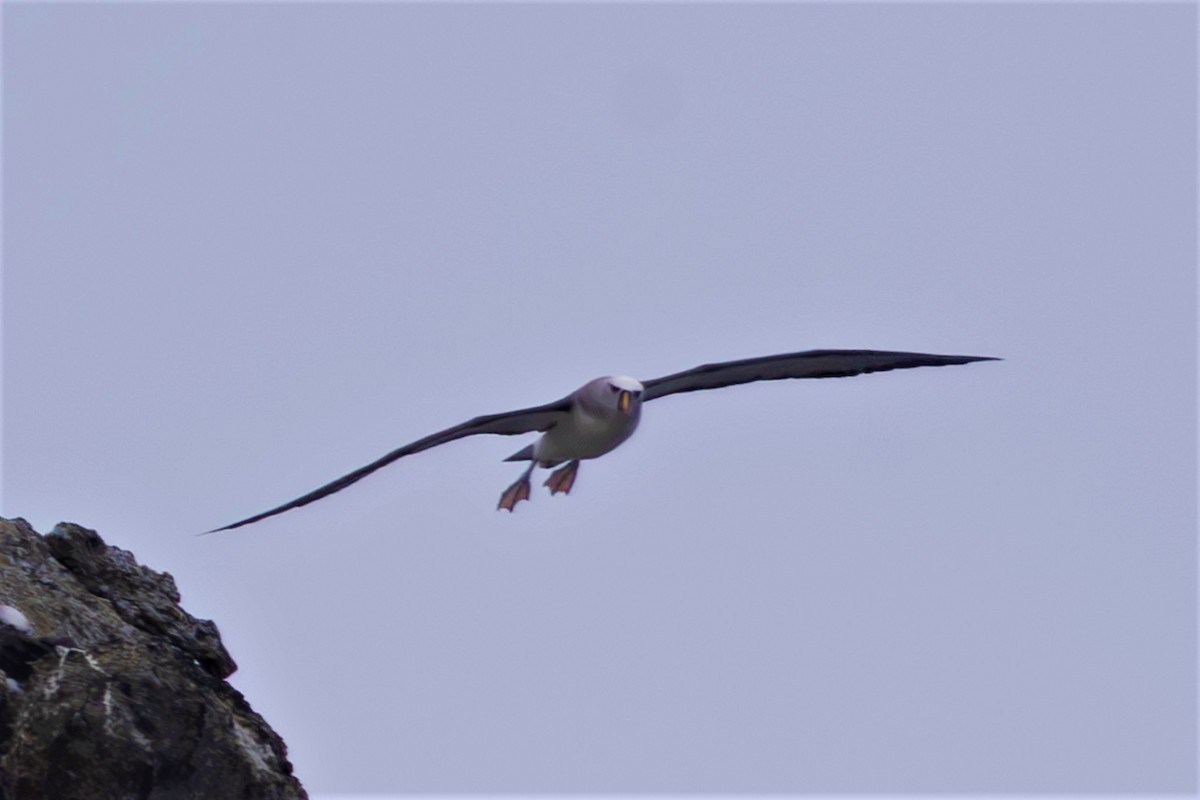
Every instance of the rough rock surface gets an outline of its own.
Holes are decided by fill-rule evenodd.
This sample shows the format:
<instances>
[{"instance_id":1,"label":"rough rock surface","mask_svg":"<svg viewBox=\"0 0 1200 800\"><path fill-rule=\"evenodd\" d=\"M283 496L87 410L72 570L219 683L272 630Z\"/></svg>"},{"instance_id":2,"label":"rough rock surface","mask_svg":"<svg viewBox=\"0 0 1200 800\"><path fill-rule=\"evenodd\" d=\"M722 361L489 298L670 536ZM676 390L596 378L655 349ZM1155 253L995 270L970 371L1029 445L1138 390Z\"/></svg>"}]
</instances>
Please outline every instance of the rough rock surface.
<instances>
[{"instance_id":1,"label":"rough rock surface","mask_svg":"<svg viewBox=\"0 0 1200 800\"><path fill-rule=\"evenodd\" d=\"M285 744L224 679L236 669L212 622L193 618L179 607L180 598L172 577L138 565L131 553L105 544L95 531L63 523L43 537L22 520L0 520L0 800L131 800L307 798L286 757Z\"/></svg>"}]
</instances>

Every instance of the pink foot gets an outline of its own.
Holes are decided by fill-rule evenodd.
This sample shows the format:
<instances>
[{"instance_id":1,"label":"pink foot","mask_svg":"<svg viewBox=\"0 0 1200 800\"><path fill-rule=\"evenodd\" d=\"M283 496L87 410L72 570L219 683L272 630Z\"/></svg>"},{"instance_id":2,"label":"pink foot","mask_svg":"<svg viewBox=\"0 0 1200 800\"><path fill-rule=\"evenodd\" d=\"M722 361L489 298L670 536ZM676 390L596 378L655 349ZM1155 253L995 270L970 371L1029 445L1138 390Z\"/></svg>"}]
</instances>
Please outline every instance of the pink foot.
<instances>
[{"instance_id":1,"label":"pink foot","mask_svg":"<svg viewBox=\"0 0 1200 800\"><path fill-rule=\"evenodd\" d=\"M529 473L527 472L503 492L496 510L503 509L512 512L517 503L522 500L528 500L530 496L530 488Z\"/></svg>"},{"instance_id":2,"label":"pink foot","mask_svg":"<svg viewBox=\"0 0 1200 800\"><path fill-rule=\"evenodd\" d=\"M551 474L544 484L549 488L552 495L559 493L569 494L570 491L574 484L579 466L579 460L573 460Z\"/></svg>"}]
</instances>

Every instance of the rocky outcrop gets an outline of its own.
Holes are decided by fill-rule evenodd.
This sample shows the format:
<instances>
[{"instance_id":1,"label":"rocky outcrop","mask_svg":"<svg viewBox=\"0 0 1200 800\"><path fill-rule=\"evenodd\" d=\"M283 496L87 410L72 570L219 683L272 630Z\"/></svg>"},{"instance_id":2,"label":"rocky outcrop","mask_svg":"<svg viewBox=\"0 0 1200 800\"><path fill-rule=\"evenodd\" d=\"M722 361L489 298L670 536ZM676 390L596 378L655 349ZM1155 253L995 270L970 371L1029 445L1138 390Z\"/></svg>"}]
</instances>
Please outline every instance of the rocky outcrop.
<instances>
[{"instance_id":1,"label":"rocky outcrop","mask_svg":"<svg viewBox=\"0 0 1200 800\"><path fill-rule=\"evenodd\" d=\"M224 679L236 669L212 622L191 617L179 605L180 598L172 577L138 565L131 553L106 544L95 531L64 523L42 537L23 520L0 520L0 800L133 800L307 798L286 757L285 744Z\"/></svg>"}]
</instances>

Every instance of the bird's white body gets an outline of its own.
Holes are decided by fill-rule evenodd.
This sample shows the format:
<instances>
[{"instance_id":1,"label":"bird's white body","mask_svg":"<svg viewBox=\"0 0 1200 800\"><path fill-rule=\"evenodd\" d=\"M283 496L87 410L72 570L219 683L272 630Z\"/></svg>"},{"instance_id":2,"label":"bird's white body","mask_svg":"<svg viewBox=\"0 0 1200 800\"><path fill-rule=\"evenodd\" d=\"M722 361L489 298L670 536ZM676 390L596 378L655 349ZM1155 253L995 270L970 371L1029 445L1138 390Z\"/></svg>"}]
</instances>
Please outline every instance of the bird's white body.
<instances>
[{"instance_id":1,"label":"bird's white body","mask_svg":"<svg viewBox=\"0 0 1200 800\"><path fill-rule=\"evenodd\" d=\"M642 384L635 379L620 376L593 380L579 389L574 395L575 402L563 420L544 434L533 446L533 455L539 466L550 467L566 461L595 458L610 452L630 437L636 429L640 419ZM622 392L632 393L627 411L621 411L619 401Z\"/></svg>"}]
</instances>

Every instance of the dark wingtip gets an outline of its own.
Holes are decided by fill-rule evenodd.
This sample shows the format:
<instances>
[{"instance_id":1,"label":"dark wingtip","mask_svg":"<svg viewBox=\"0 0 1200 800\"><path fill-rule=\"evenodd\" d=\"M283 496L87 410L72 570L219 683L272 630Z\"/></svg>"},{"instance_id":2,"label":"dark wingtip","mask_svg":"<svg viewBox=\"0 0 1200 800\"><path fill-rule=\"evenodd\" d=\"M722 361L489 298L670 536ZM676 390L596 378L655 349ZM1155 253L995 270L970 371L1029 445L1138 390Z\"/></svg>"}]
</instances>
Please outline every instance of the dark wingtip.
<instances>
[{"instance_id":1,"label":"dark wingtip","mask_svg":"<svg viewBox=\"0 0 1200 800\"><path fill-rule=\"evenodd\" d=\"M203 536L211 534L235 529L279 514L290 509L295 506L290 505L273 509L228 525L197 534L197 536Z\"/></svg>"},{"instance_id":2,"label":"dark wingtip","mask_svg":"<svg viewBox=\"0 0 1200 800\"><path fill-rule=\"evenodd\" d=\"M1002 361L1004 358L990 356L956 355L950 355L946 356L934 356L932 357L942 359L941 365L960 365L969 363L989 361Z\"/></svg>"},{"instance_id":3,"label":"dark wingtip","mask_svg":"<svg viewBox=\"0 0 1200 800\"><path fill-rule=\"evenodd\" d=\"M248 524L249 521L245 521L206 531L195 534L197 536L205 536L219 532L231 530L245 524Z\"/></svg>"}]
</instances>

